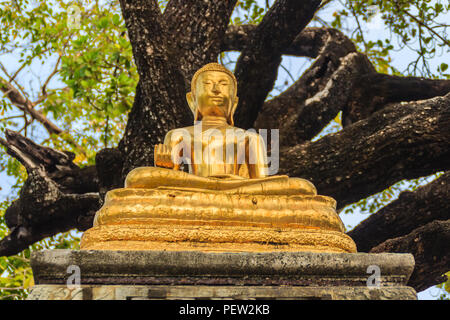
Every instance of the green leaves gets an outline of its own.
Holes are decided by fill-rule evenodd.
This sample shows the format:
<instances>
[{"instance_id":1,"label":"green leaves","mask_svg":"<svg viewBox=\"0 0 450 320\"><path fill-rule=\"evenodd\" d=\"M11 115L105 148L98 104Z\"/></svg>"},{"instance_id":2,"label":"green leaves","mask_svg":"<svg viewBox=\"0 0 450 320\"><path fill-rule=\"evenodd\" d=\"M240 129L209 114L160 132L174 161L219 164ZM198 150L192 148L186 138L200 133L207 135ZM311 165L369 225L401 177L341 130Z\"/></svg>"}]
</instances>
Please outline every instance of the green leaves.
<instances>
[{"instance_id":1,"label":"green leaves","mask_svg":"<svg viewBox=\"0 0 450 320\"><path fill-rule=\"evenodd\" d=\"M105 147L118 142L121 131L115 129L123 129L125 122L124 117L131 107L134 97L134 90L137 84L138 76L132 60L131 46L126 35L126 30L117 5L113 11L94 7L87 13L87 18L82 20L81 28L72 38L67 47L66 52L62 60L60 76L63 81L71 91L73 101L67 101L68 97L59 100L65 102L63 106L59 108L50 103L45 105L45 111L50 112L60 111L60 114L54 114L55 117L61 116L66 117L71 116L71 121L79 121L79 124L87 128L83 131L92 133L92 128L98 133L107 132L102 141Z\"/></svg>"},{"instance_id":2,"label":"green leaves","mask_svg":"<svg viewBox=\"0 0 450 320\"><path fill-rule=\"evenodd\" d=\"M440 296L437 298L440 300L450 300L450 272L447 272L446 275L448 279L446 282L441 284L436 287L440 289L441 289Z\"/></svg>"},{"instance_id":3,"label":"green leaves","mask_svg":"<svg viewBox=\"0 0 450 320\"><path fill-rule=\"evenodd\" d=\"M60 0L34 1L32 4L25 0L0 1L0 62L5 63L11 59L24 67L15 79L23 88L24 93L32 99L42 95L42 87L51 72L55 73L46 85L45 89L46 97L35 107L65 131L61 134L47 136L41 132L33 138L38 143L52 147L58 150L67 150L76 153L75 163L81 166L94 165L96 152L104 147L117 145L126 124L126 116L132 105L138 77L119 4L117 0L99 5L97 1L86 0L77 2ZM46 248L77 248L79 240L77 234L66 233L45 240L35 244L17 256L0 258L0 299L24 299L28 293L29 286L33 284L31 270L28 259L31 251ZM12 188L8 197L0 201L0 240L9 233L3 218L4 212L10 203L9 199L15 199L27 176L26 171L20 163L6 154L4 149L0 147L0 170L12 179ZM2 96L0 107L0 128L20 129L23 125L24 118L6 97ZM78 28L71 28L69 24L69 7L78 6L81 15ZM22 78L35 78L40 87L28 86ZM36 67L36 62L43 63L42 74ZM17 71L11 64L6 66L11 68L11 75ZM8 79L3 73L0 77Z\"/></svg>"},{"instance_id":4,"label":"green leaves","mask_svg":"<svg viewBox=\"0 0 450 320\"><path fill-rule=\"evenodd\" d=\"M34 244L27 249L16 255L5 257L0 257L0 300L21 300L26 298L30 291L30 289L34 284L32 270L30 266L30 258L31 252L35 250L52 249L79 249L79 245L80 239L78 234L74 232L66 232L43 240ZM7 200L0 203L0 239L4 238L9 232L4 220L4 213L11 203Z\"/></svg>"},{"instance_id":5,"label":"green leaves","mask_svg":"<svg viewBox=\"0 0 450 320\"><path fill-rule=\"evenodd\" d=\"M247 24L258 24L262 19L264 15L268 10L267 1L265 7L261 6L258 1L254 0L238 0L235 9L235 14L231 18L231 23L236 25Z\"/></svg>"},{"instance_id":6,"label":"green leaves","mask_svg":"<svg viewBox=\"0 0 450 320\"><path fill-rule=\"evenodd\" d=\"M133 62L132 52L118 1L111 1L100 6L96 1L86 0L75 3L63 0L37 1L32 4L23 0L15 2L5 1L0 2L0 19L2 23L0 30L0 57L7 55L11 56L23 65L21 73L15 78L19 82L24 74L35 75L39 84L47 83L46 77L54 68L55 74L45 89L46 96L38 107L45 116L49 117L69 134L67 142L56 136L50 136L51 140L44 140L44 144L84 154L84 164L93 163L95 159L87 157L88 150L98 150L103 147L117 144L126 122L126 114L131 108L138 79L136 68ZM7 98L3 97L0 111L9 117L14 111ZM36 62L40 60L47 75L41 77L36 72ZM20 126L20 118L17 123L0 121L0 126L18 130L10 125ZM77 13L81 16L75 18L80 23L74 29L69 22L75 19L71 15ZM35 92L24 92L31 97L41 96L40 88L34 88ZM61 55L61 62L55 63Z\"/></svg>"},{"instance_id":7,"label":"green leaves","mask_svg":"<svg viewBox=\"0 0 450 320\"><path fill-rule=\"evenodd\" d=\"M430 58L445 57L450 51L450 43L445 36L447 31L446 15L448 11L448 1L440 0L431 2L427 0L402 1L394 0L348 0L340 2L343 7L334 12L332 26L338 28L350 28L350 36L356 43L361 51L367 54L379 72L395 74L399 72L391 67L389 58L393 50L412 51L415 56L411 57L407 69L401 72L410 75L420 75L430 77L434 77L436 73L441 74L442 68L433 69L429 62ZM388 38L373 41L374 36L369 33L372 31L377 34L376 30L371 30L374 26L380 30L389 32L380 32L381 36Z\"/></svg>"}]
</instances>

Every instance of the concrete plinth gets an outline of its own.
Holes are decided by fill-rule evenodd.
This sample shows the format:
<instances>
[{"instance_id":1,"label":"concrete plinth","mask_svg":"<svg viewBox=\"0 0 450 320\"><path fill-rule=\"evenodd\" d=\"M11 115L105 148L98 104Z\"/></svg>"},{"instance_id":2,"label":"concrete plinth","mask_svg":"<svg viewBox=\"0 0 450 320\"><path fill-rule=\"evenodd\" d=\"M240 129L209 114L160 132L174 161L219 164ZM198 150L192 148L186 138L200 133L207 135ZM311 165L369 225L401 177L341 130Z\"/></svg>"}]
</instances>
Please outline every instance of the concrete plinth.
<instances>
[{"instance_id":1,"label":"concrete plinth","mask_svg":"<svg viewBox=\"0 0 450 320\"><path fill-rule=\"evenodd\" d=\"M33 300L62 299L81 299L85 300L106 299L116 300L131 299L306 299L416 299L416 292L406 284L414 268L414 258L409 254L323 253L301 252L231 253L209 253L192 251L95 251L46 250L33 253L31 261L35 283L28 299Z\"/></svg>"}]
</instances>

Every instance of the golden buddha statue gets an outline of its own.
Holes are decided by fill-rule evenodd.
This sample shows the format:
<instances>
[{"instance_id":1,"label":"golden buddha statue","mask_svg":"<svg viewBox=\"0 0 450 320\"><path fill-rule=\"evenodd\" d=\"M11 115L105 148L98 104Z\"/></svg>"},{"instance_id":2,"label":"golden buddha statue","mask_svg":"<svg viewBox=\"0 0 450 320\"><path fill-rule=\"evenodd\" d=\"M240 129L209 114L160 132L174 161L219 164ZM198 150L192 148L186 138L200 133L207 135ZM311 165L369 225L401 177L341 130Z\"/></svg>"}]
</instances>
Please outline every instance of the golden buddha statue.
<instances>
[{"instance_id":1,"label":"golden buddha statue","mask_svg":"<svg viewBox=\"0 0 450 320\"><path fill-rule=\"evenodd\" d=\"M238 102L236 77L228 70L218 63L210 63L196 72L191 83L191 90L186 97L195 119L194 126L175 129L167 133L163 144L155 145L154 158L155 167L142 167L134 169L127 175L124 188L112 190L107 193L103 207L96 214L93 227L84 233L81 242L81 249L94 250L192 250L221 252L260 251L297 251L356 252L356 245L344 232L344 226L336 212L336 202L332 198L318 195L313 184L306 180L281 175L269 177L265 143L260 135L234 127L233 116ZM181 170L183 164L188 167L189 173Z\"/></svg>"}]
</instances>

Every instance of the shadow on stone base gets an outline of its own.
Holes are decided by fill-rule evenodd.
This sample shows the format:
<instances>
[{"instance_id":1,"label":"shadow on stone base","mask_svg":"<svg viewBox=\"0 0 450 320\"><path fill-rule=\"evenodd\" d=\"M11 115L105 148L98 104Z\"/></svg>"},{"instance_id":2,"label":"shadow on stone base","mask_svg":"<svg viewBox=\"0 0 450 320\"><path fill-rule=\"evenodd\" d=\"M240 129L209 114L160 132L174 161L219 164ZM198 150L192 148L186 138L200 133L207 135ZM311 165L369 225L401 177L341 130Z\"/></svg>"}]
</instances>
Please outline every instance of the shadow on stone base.
<instances>
[{"instance_id":1,"label":"shadow on stone base","mask_svg":"<svg viewBox=\"0 0 450 320\"><path fill-rule=\"evenodd\" d=\"M371 300L382 299L409 300L417 298L414 289L405 286L414 268L414 257L409 254L324 253L302 252L228 253L210 253L191 251L96 251L45 250L33 253L31 261L35 283L28 300L95 300L100 299L115 300L138 299L247 299L320 300Z\"/></svg>"}]
</instances>

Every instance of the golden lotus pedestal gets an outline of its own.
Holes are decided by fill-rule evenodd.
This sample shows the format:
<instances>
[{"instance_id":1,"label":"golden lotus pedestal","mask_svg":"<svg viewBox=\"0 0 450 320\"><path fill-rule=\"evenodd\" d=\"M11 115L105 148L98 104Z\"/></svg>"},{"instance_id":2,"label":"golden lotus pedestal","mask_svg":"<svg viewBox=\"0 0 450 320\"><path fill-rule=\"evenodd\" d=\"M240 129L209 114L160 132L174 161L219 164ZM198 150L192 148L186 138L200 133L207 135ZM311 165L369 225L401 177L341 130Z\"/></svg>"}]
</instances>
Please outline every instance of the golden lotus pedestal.
<instances>
[{"instance_id":1,"label":"golden lotus pedestal","mask_svg":"<svg viewBox=\"0 0 450 320\"><path fill-rule=\"evenodd\" d=\"M261 195L227 194L215 191L205 192L196 192L187 190L143 189L124 188L110 191L106 197L104 206L97 212L93 227L82 235L81 250L156 250L179 251L224 252L247 252L298 251L348 253L356 252L356 246L352 239L344 234L344 226L335 210L336 202L333 198L316 195Z\"/></svg>"}]
</instances>

